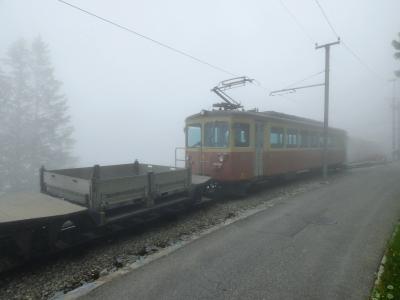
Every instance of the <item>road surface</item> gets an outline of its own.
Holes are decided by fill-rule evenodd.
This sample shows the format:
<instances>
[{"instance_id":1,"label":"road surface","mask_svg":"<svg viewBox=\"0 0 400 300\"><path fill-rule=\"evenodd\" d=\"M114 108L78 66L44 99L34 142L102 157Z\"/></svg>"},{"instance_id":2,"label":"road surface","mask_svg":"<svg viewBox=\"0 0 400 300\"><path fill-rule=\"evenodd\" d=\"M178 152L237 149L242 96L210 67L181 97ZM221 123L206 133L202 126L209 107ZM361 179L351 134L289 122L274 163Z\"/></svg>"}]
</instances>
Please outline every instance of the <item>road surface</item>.
<instances>
[{"instance_id":1,"label":"road surface","mask_svg":"<svg viewBox=\"0 0 400 300\"><path fill-rule=\"evenodd\" d=\"M352 170L320 188L289 199L277 201L273 207L232 224L203 237L172 253L105 284L83 297L83 299L364 299L368 296L387 241L400 214L400 164L393 164Z\"/></svg>"}]
</instances>

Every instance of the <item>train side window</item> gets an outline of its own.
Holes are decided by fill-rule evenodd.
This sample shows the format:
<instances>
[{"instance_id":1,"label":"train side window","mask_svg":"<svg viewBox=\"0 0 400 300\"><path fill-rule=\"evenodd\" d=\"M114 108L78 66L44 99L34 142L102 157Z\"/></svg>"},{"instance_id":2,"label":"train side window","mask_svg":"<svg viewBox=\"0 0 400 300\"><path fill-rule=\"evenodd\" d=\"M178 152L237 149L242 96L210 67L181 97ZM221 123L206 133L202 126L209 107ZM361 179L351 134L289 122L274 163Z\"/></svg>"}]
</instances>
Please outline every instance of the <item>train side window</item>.
<instances>
[{"instance_id":1,"label":"train side window","mask_svg":"<svg viewBox=\"0 0 400 300\"><path fill-rule=\"evenodd\" d=\"M336 137L334 135L330 135L328 138L328 147L333 148L337 147L336 146Z\"/></svg>"},{"instance_id":2,"label":"train side window","mask_svg":"<svg viewBox=\"0 0 400 300\"><path fill-rule=\"evenodd\" d=\"M229 133L228 122L210 122L205 124L205 146L210 147L228 147L229 143Z\"/></svg>"},{"instance_id":3,"label":"train side window","mask_svg":"<svg viewBox=\"0 0 400 300\"><path fill-rule=\"evenodd\" d=\"M301 130L299 138L300 136L299 144L301 148L307 148L309 144L309 136L307 131L302 131Z\"/></svg>"},{"instance_id":4,"label":"train side window","mask_svg":"<svg viewBox=\"0 0 400 300\"><path fill-rule=\"evenodd\" d=\"M272 127L270 130L270 146L273 148L283 148L284 144L284 132L283 128Z\"/></svg>"},{"instance_id":5,"label":"train side window","mask_svg":"<svg viewBox=\"0 0 400 300\"><path fill-rule=\"evenodd\" d=\"M319 136L319 147L322 148L324 147L324 136L325 135L321 134Z\"/></svg>"},{"instance_id":6,"label":"train side window","mask_svg":"<svg viewBox=\"0 0 400 300\"><path fill-rule=\"evenodd\" d=\"M292 129L288 129L287 132L287 147L290 148L296 148L298 144L298 141L297 130Z\"/></svg>"},{"instance_id":7,"label":"train side window","mask_svg":"<svg viewBox=\"0 0 400 300\"><path fill-rule=\"evenodd\" d=\"M187 133L186 144L188 148L194 148L201 147L201 125L199 124L192 124L187 126Z\"/></svg>"},{"instance_id":8,"label":"train side window","mask_svg":"<svg viewBox=\"0 0 400 300\"><path fill-rule=\"evenodd\" d=\"M319 137L317 133L313 132L311 133L310 134L310 147L314 148L318 148L319 146Z\"/></svg>"},{"instance_id":9,"label":"train side window","mask_svg":"<svg viewBox=\"0 0 400 300\"><path fill-rule=\"evenodd\" d=\"M238 147L248 147L249 145L249 124L241 123L236 123L234 124L235 146Z\"/></svg>"}]
</instances>

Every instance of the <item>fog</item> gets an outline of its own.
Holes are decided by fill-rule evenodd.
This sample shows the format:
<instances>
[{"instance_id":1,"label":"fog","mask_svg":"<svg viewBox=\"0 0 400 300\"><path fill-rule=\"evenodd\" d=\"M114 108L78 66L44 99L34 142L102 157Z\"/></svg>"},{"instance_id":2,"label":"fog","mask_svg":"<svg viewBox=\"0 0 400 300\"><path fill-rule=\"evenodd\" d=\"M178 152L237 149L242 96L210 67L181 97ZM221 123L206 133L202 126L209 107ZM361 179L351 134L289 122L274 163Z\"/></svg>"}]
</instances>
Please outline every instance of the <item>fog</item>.
<instances>
[{"instance_id":1,"label":"fog","mask_svg":"<svg viewBox=\"0 0 400 300\"><path fill-rule=\"evenodd\" d=\"M136 158L143 162L174 164L174 148L184 145L183 122L187 116L211 107L219 99L209 91L219 82L231 76L173 52L82 13L55 0L1 0L0 5L0 56L4 54L11 43L20 38L32 39L39 35L48 43L57 78L63 82L63 91L68 98L76 143L74 151L79 158L79 165L108 164L131 162ZM230 91L231 95L242 103L246 109L257 107L262 111L271 110L322 120L323 114L323 87L302 90L285 96L269 97L269 91L282 88L324 69L324 50L315 50L314 42L321 44L337 40L314 1L308 0L284 0L285 4L296 17L301 28L277 0L263 1L176 1L127 1L71 0L72 3L234 73L256 79L264 88L254 84ZM387 81L393 77L393 71L399 68L399 62L394 60L391 42L400 30L400 1L346 0L331 1L320 0L331 22L343 41L358 55L367 67L354 57L343 44L331 48L331 72L330 125L347 130L352 135L378 142L388 148L391 143L391 118L390 101L392 85ZM322 83L325 77L321 74L300 84Z\"/></svg>"}]
</instances>

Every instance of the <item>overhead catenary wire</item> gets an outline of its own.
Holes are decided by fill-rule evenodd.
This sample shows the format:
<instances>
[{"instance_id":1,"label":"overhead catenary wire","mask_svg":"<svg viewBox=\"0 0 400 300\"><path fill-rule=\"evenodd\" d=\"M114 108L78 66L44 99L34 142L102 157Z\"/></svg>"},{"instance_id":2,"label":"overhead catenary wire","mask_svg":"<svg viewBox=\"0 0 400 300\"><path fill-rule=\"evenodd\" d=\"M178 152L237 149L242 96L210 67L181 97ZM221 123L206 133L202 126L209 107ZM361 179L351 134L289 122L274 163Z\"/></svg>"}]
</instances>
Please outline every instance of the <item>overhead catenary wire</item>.
<instances>
[{"instance_id":1,"label":"overhead catenary wire","mask_svg":"<svg viewBox=\"0 0 400 300\"><path fill-rule=\"evenodd\" d=\"M257 87L263 90L267 93L269 93L270 89L266 87L262 84L261 83L261 82L256 79L253 79L252 83Z\"/></svg>"},{"instance_id":2,"label":"overhead catenary wire","mask_svg":"<svg viewBox=\"0 0 400 300\"><path fill-rule=\"evenodd\" d=\"M190 59L204 65L234 77L240 76L226 69L221 67L199 58L184 51L157 40L151 37L138 32L132 29L117 23L109 19L100 16L92 12L75 5L63 0L55 0L72 8L106 23L107 23L151 42L159 46L167 49ZM281 5L305 35L311 42L315 42L313 38L302 25L296 17L286 5L282 0L278 0ZM343 44L352 56L370 72L376 76L382 79L383 77L381 76L365 63L347 44L342 42ZM315 0L325 19L336 36L338 36L337 31L335 30L326 13L318 1L319 0ZM269 89L265 87L257 80L255 85L267 92ZM306 78L302 80L306 80L310 78ZM317 74L313 74L316 76Z\"/></svg>"},{"instance_id":3,"label":"overhead catenary wire","mask_svg":"<svg viewBox=\"0 0 400 300\"><path fill-rule=\"evenodd\" d=\"M305 81L315 77L325 72L325 70L323 70L308 76L302 79L295 82L284 87L285 89L301 83Z\"/></svg>"},{"instance_id":4,"label":"overhead catenary wire","mask_svg":"<svg viewBox=\"0 0 400 300\"><path fill-rule=\"evenodd\" d=\"M349 47L347 43L346 44L343 40L341 41L343 45L352 56L372 74L373 74L380 79L385 81L384 77L377 72L373 69L361 59L359 55L357 55L357 53Z\"/></svg>"},{"instance_id":5,"label":"overhead catenary wire","mask_svg":"<svg viewBox=\"0 0 400 300\"><path fill-rule=\"evenodd\" d=\"M315 0L315 2L319 8L321 12L327 23L336 37L337 38L339 38L339 35L333 26L328 17L326 13L321 5L318 0Z\"/></svg>"},{"instance_id":6,"label":"overhead catenary wire","mask_svg":"<svg viewBox=\"0 0 400 300\"><path fill-rule=\"evenodd\" d=\"M186 52L159 41L153 38L138 32L132 29L125 26L119 24L109 19L100 16L94 13L75 5L70 3L63 0L56 0L59 2L83 13L93 17L104 22L142 38L169 50L191 59L197 62L229 75L236 77L240 76L236 74L223 68L196 57Z\"/></svg>"},{"instance_id":7,"label":"overhead catenary wire","mask_svg":"<svg viewBox=\"0 0 400 300\"><path fill-rule=\"evenodd\" d=\"M280 4L288 14L293 20L299 28L311 42L311 43L315 43L316 40L311 36L299 21L297 18L287 6L283 1L284 0L278 0Z\"/></svg>"}]
</instances>

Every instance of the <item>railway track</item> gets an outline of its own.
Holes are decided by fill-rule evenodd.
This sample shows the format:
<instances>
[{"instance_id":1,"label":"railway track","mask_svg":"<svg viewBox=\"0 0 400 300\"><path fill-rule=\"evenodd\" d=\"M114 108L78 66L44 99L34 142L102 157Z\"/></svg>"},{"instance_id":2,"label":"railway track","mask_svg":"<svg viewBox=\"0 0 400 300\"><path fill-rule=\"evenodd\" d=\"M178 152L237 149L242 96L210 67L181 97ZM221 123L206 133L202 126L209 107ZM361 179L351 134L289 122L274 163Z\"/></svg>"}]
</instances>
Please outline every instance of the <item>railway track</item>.
<instances>
[{"instance_id":1,"label":"railway track","mask_svg":"<svg viewBox=\"0 0 400 300\"><path fill-rule=\"evenodd\" d=\"M30 257L26 258L16 255L13 248L9 247L8 251L4 251L7 241L0 245L3 252L0 256L0 276L6 276L10 271L14 271L21 267L28 266L28 268L30 263L39 261L43 263L48 257L55 259L59 256L64 254L68 251L79 251L79 247L86 247L97 242L103 242L121 235L139 232L162 222L166 220L175 218L180 214L203 207L210 204L210 199L205 199L203 202L197 203L192 207L188 208L188 206L181 204L158 211L142 215L123 222L111 224L107 226L86 231L83 231L73 224L67 224L62 229L55 246L50 248L41 248L40 251L35 251Z\"/></svg>"}]
</instances>

